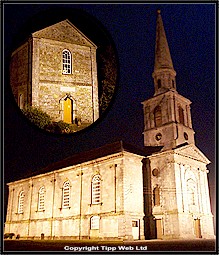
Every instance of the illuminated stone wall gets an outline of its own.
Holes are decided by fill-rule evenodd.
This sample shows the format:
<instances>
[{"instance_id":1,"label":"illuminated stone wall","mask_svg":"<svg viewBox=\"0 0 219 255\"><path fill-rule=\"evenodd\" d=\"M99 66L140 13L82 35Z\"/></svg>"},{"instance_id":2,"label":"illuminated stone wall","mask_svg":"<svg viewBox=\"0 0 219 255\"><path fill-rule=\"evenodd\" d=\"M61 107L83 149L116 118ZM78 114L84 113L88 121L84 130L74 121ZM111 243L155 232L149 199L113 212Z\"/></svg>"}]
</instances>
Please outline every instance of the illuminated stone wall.
<instances>
[{"instance_id":1,"label":"illuminated stone wall","mask_svg":"<svg viewBox=\"0 0 219 255\"><path fill-rule=\"evenodd\" d=\"M174 91L170 91L156 96L146 100L142 103L144 112L144 146L164 146L164 149L170 149L175 147L186 142L193 144L195 143L194 138L194 132L192 126L190 107L191 102L187 99ZM161 107L161 117L162 123L156 126L154 112L155 108L159 106ZM184 124L180 123L179 113L178 106L182 107L184 116L183 115ZM157 134L161 134L160 139L155 138ZM185 137L184 133L187 133L187 140Z\"/></svg>"},{"instance_id":2,"label":"illuminated stone wall","mask_svg":"<svg viewBox=\"0 0 219 255\"><path fill-rule=\"evenodd\" d=\"M26 98L28 87L27 89L28 80L31 81L29 88L29 104L40 108L47 113L56 121L63 120L63 111L62 100L68 94L72 99L74 104L73 119L80 118L83 123L91 123L96 120L99 116L98 90L97 77L96 54L96 46L73 26L69 21L66 20L54 25L33 33L32 37L29 41L29 49L27 42L18 50L14 52L11 62L11 85L16 99L18 96L18 86ZM66 49L70 51L72 64L70 74L63 74L62 65L62 52ZM31 54L28 55L28 50L31 50Z\"/></svg>"},{"instance_id":3,"label":"illuminated stone wall","mask_svg":"<svg viewBox=\"0 0 219 255\"><path fill-rule=\"evenodd\" d=\"M143 218L143 194L142 181L142 156L126 152L122 152L84 163L80 165L71 166L67 168L21 180L9 184L9 195L7 215L5 226L5 233L12 232L16 234L20 234L21 238L30 238L39 239L43 232L47 240L53 237L59 239L74 239L96 237L102 239L133 239L132 226L132 221L140 222L139 239L144 239ZM91 204L91 183L92 177L98 173L101 177L101 204ZM61 204L62 198L62 191L63 183L68 179L71 187L70 198L70 204L69 208L62 208ZM45 211L38 211L38 192L41 186L45 186ZM90 220L92 216L100 216L100 228L94 233L90 228ZM18 198L19 194L23 189L25 193L24 211L22 215L18 213Z\"/></svg>"},{"instance_id":4,"label":"illuminated stone wall","mask_svg":"<svg viewBox=\"0 0 219 255\"><path fill-rule=\"evenodd\" d=\"M160 205L154 205L154 199L152 194L151 199L152 214L155 219L162 219L162 239L181 238L197 238L197 235L195 227L195 220L200 220L200 230L202 238L214 238L213 220L213 216L211 212L208 183L206 166L209 162L201 152L193 145L188 145L183 147L150 156L151 186L152 193L157 185L160 189ZM155 171L156 168L159 171Z\"/></svg>"},{"instance_id":5,"label":"illuminated stone wall","mask_svg":"<svg viewBox=\"0 0 219 255\"><path fill-rule=\"evenodd\" d=\"M19 105L19 95L23 93L24 98L24 102L25 106L27 103L28 85L29 77L29 73L28 64L29 66L28 53L29 49L28 42L26 42L14 52L13 53L11 57L10 70L10 82L13 94L16 101Z\"/></svg>"}]
</instances>

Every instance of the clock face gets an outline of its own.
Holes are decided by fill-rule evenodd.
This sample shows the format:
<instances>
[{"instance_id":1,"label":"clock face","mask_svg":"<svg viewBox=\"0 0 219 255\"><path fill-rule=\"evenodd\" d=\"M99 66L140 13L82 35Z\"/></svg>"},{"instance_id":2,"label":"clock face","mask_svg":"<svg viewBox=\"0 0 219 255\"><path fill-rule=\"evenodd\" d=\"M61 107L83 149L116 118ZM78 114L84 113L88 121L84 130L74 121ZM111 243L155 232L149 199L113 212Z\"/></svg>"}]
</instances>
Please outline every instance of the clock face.
<instances>
[{"instance_id":1,"label":"clock face","mask_svg":"<svg viewBox=\"0 0 219 255\"><path fill-rule=\"evenodd\" d=\"M184 136L185 140L188 140L188 135L185 131L184 133Z\"/></svg>"},{"instance_id":2,"label":"clock face","mask_svg":"<svg viewBox=\"0 0 219 255\"><path fill-rule=\"evenodd\" d=\"M161 140L162 136L162 134L161 133L157 133L155 137L155 138L157 141Z\"/></svg>"}]
</instances>

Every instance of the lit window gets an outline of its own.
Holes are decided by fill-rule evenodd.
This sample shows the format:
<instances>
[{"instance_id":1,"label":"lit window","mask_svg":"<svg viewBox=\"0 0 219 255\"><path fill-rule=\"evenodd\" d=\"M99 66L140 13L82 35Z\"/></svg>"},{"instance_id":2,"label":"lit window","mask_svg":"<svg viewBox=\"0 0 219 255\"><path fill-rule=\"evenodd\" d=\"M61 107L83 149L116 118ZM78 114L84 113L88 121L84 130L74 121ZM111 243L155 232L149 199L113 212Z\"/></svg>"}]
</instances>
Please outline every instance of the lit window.
<instances>
[{"instance_id":1,"label":"lit window","mask_svg":"<svg viewBox=\"0 0 219 255\"><path fill-rule=\"evenodd\" d=\"M46 188L42 187L39 189L38 198L38 210L40 211L44 210L45 202L45 189Z\"/></svg>"},{"instance_id":2,"label":"lit window","mask_svg":"<svg viewBox=\"0 0 219 255\"><path fill-rule=\"evenodd\" d=\"M24 191L21 191L19 195L18 202L18 213L23 213L24 198Z\"/></svg>"},{"instance_id":3,"label":"lit window","mask_svg":"<svg viewBox=\"0 0 219 255\"><path fill-rule=\"evenodd\" d=\"M19 105L20 109L23 109L24 107L24 96L25 95L21 94L19 96Z\"/></svg>"},{"instance_id":4,"label":"lit window","mask_svg":"<svg viewBox=\"0 0 219 255\"><path fill-rule=\"evenodd\" d=\"M101 178L100 180L100 175L95 175L92 179L92 204L95 204L100 203L100 182Z\"/></svg>"},{"instance_id":5,"label":"lit window","mask_svg":"<svg viewBox=\"0 0 219 255\"><path fill-rule=\"evenodd\" d=\"M161 108L162 107L159 106L155 107L154 111L154 115L155 127L161 126L162 125L162 121Z\"/></svg>"},{"instance_id":6,"label":"lit window","mask_svg":"<svg viewBox=\"0 0 219 255\"><path fill-rule=\"evenodd\" d=\"M70 203L70 185L69 181L65 181L67 182L64 182L62 192L62 208L66 208L69 207Z\"/></svg>"},{"instance_id":7,"label":"lit window","mask_svg":"<svg viewBox=\"0 0 219 255\"><path fill-rule=\"evenodd\" d=\"M62 69L63 74L71 74L71 55L70 51L66 50L64 50L63 53L63 59L62 57L63 61L63 71Z\"/></svg>"},{"instance_id":8,"label":"lit window","mask_svg":"<svg viewBox=\"0 0 219 255\"><path fill-rule=\"evenodd\" d=\"M160 205L160 188L157 186L156 186L153 191L153 198L154 206L156 206Z\"/></svg>"},{"instance_id":9,"label":"lit window","mask_svg":"<svg viewBox=\"0 0 219 255\"><path fill-rule=\"evenodd\" d=\"M99 225L100 217L98 216L92 216L90 220L90 229L99 229Z\"/></svg>"}]
</instances>

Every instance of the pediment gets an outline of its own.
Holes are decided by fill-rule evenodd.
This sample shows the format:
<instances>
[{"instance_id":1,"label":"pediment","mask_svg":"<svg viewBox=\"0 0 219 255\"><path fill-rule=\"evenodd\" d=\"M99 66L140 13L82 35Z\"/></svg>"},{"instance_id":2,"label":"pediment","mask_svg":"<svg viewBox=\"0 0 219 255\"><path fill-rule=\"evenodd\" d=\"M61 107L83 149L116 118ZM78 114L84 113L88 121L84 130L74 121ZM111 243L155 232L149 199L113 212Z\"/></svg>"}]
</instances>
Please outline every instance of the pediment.
<instances>
[{"instance_id":1,"label":"pediment","mask_svg":"<svg viewBox=\"0 0 219 255\"><path fill-rule=\"evenodd\" d=\"M67 19L65 20L60 22L33 33L32 34L33 37L49 39L64 42L80 45L92 47L96 47L96 45L91 41L79 30L68 20Z\"/></svg>"},{"instance_id":2,"label":"pediment","mask_svg":"<svg viewBox=\"0 0 219 255\"><path fill-rule=\"evenodd\" d=\"M174 150L176 153L185 157L187 157L195 160L200 161L206 164L209 164L210 162L208 158L194 145L192 144L188 144L190 145L186 145L182 147L178 148Z\"/></svg>"}]
</instances>

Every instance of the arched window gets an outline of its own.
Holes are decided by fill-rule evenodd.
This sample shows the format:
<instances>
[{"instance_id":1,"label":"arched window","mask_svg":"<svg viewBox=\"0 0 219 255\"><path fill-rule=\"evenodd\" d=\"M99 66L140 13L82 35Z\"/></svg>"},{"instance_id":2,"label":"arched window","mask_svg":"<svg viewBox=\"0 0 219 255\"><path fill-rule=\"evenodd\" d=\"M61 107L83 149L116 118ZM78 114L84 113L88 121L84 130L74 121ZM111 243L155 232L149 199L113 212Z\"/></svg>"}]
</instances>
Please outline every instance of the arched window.
<instances>
[{"instance_id":1,"label":"arched window","mask_svg":"<svg viewBox=\"0 0 219 255\"><path fill-rule=\"evenodd\" d=\"M42 187L39 189L38 196L38 210L40 211L44 210L45 206L45 189L46 188Z\"/></svg>"},{"instance_id":2,"label":"arched window","mask_svg":"<svg viewBox=\"0 0 219 255\"><path fill-rule=\"evenodd\" d=\"M70 185L69 181L65 181L63 184L62 193L62 208L66 208L70 206Z\"/></svg>"},{"instance_id":3,"label":"arched window","mask_svg":"<svg viewBox=\"0 0 219 255\"><path fill-rule=\"evenodd\" d=\"M19 94L19 105L20 109L23 109L24 107L24 95L23 94Z\"/></svg>"},{"instance_id":4,"label":"arched window","mask_svg":"<svg viewBox=\"0 0 219 255\"><path fill-rule=\"evenodd\" d=\"M194 180L192 179L188 179L187 182L187 197L188 205L195 205L196 203L196 184Z\"/></svg>"},{"instance_id":5,"label":"arched window","mask_svg":"<svg viewBox=\"0 0 219 255\"><path fill-rule=\"evenodd\" d=\"M100 175L95 175L92 179L91 187L92 197L92 204L96 204L100 203L100 179L101 181Z\"/></svg>"},{"instance_id":6,"label":"arched window","mask_svg":"<svg viewBox=\"0 0 219 255\"><path fill-rule=\"evenodd\" d=\"M90 229L99 229L99 225L100 217L98 216L92 216L90 219Z\"/></svg>"},{"instance_id":7,"label":"arched window","mask_svg":"<svg viewBox=\"0 0 219 255\"><path fill-rule=\"evenodd\" d=\"M154 206L156 206L160 205L160 189L157 185L153 190L153 200Z\"/></svg>"},{"instance_id":8,"label":"arched window","mask_svg":"<svg viewBox=\"0 0 219 255\"><path fill-rule=\"evenodd\" d=\"M162 125L162 121L161 108L162 107L159 106L155 107L154 112L154 117L155 127L161 126Z\"/></svg>"},{"instance_id":9,"label":"arched window","mask_svg":"<svg viewBox=\"0 0 219 255\"><path fill-rule=\"evenodd\" d=\"M23 213L24 198L24 191L21 191L19 195L18 202L18 213Z\"/></svg>"},{"instance_id":10,"label":"arched window","mask_svg":"<svg viewBox=\"0 0 219 255\"><path fill-rule=\"evenodd\" d=\"M70 51L69 51L65 49L64 51L63 49L63 60L62 58L63 64L63 74L71 74L71 55Z\"/></svg>"},{"instance_id":11,"label":"arched window","mask_svg":"<svg viewBox=\"0 0 219 255\"><path fill-rule=\"evenodd\" d=\"M184 111L182 107L180 105L178 109L179 113L179 123L183 124L184 126Z\"/></svg>"}]
</instances>

